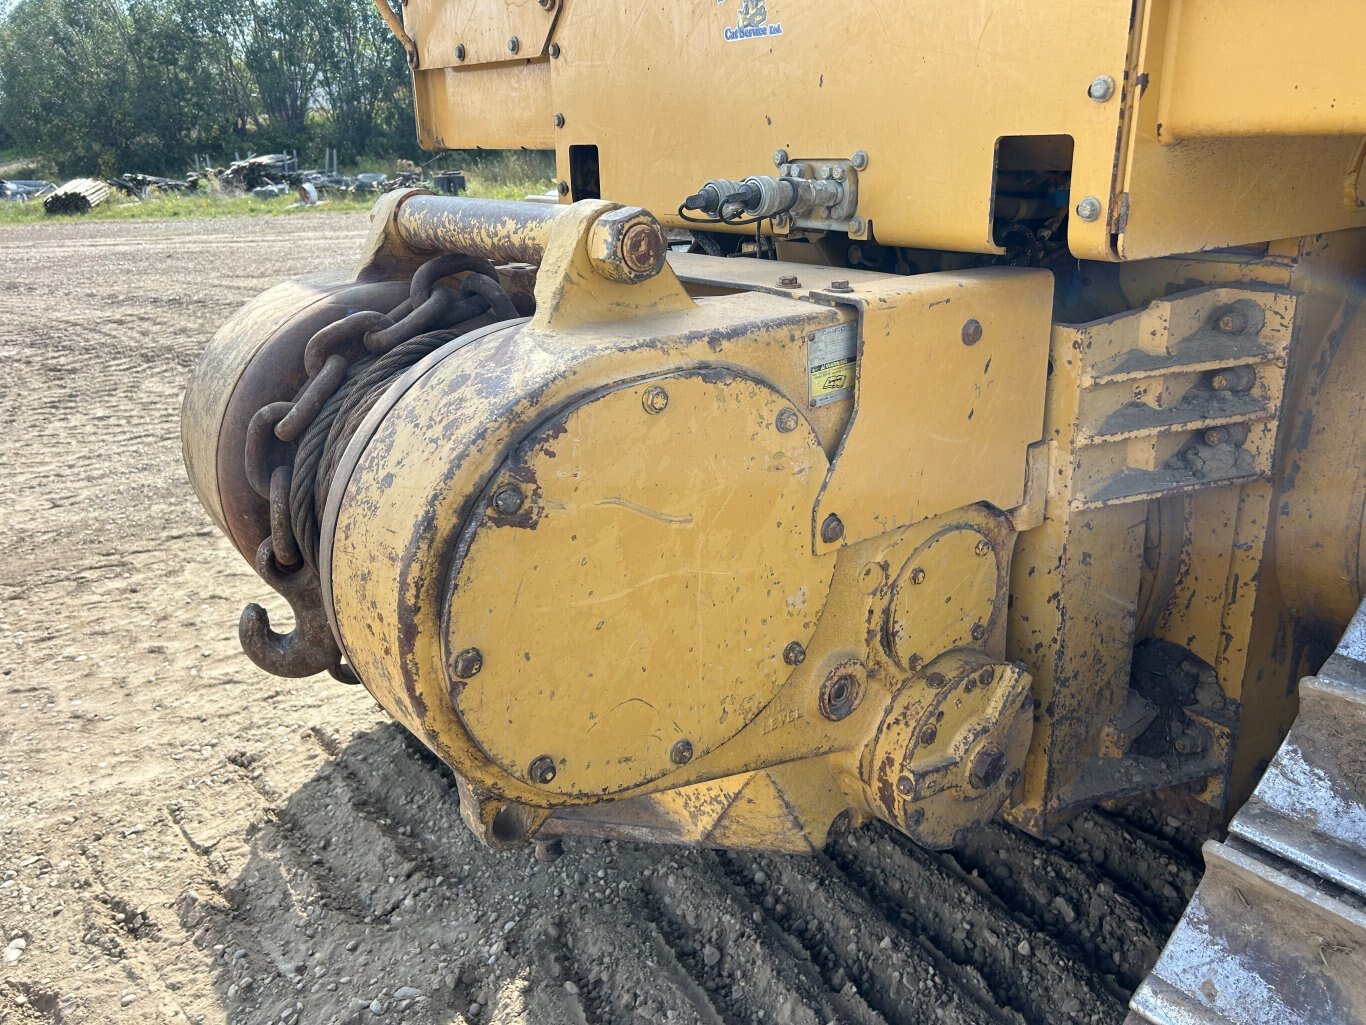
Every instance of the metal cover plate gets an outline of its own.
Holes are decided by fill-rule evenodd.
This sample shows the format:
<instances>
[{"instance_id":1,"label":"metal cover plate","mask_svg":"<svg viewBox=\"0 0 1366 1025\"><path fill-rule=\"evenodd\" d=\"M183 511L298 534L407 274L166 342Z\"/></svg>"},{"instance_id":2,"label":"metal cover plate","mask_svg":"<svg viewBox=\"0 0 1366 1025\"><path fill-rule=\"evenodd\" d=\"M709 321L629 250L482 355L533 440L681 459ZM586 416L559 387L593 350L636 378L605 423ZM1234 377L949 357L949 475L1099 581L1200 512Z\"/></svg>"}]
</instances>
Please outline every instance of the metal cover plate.
<instances>
[{"instance_id":1,"label":"metal cover plate","mask_svg":"<svg viewBox=\"0 0 1366 1025\"><path fill-rule=\"evenodd\" d=\"M799 414L791 432L777 430L778 414L794 408L766 385L719 370L638 382L593 398L539 429L496 474L490 495L515 485L525 498L520 507L490 505L462 543L464 554L447 597L445 628L447 656L473 646L483 654L479 673L453 686L452 702L467 732L494 763L515 778L528 779L531 761L549 755L557 771L544 788L558 794L605 795L639 785L672 770L671 750L685 739L697 758L731 738L767 705L790 673L782 652L791 641L808 644L828 588L834 560L813 558L809 549L810 510L828 462L814 432ZM646 409L650 389L664 389L663 410Z\"/></svg>"}]
</instances>

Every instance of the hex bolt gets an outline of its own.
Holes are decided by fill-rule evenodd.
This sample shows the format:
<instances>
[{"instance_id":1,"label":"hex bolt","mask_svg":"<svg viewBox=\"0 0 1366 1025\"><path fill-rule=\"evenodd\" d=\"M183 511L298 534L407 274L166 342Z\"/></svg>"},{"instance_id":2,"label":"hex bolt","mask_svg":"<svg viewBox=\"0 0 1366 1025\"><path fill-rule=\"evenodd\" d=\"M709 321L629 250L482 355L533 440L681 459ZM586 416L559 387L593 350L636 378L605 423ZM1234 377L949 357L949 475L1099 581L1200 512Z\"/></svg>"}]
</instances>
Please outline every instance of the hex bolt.
<instances>
[{"instance_id":1,"label":"hex bolt","mask_svg":"<svg viewBox=\"0 0 1366 1025\"><path fill-rule=\"evenodd\" d=\"M1005 755L997 749L987 749L978 754L969 771L968 782L974 789L985 790L993 786L1001 779L1005 769Z\"/></svg>"},{"instance_id":2,"label":"hex bolt","mask_svg":"<svg viewBox=\"0 0 1366 1025\"><path fill-rule=\"evenodd\" d=\"M938 689L943 687L947 681L945 674L936 671L929 674L926 678L926 684L932 689Z\"/></svg>"},{"instance_id":3,"label":"hex bolt","mask_svg":"<svg viewBox=\"0 0 1366 1025\"><path fill-rule=\"evenodd\" d=\"M860 236L864 234L866 230L866 223L864 219L860 217L854 217L850 219L848 226L848 234L855 236Z\"/></svg>"},{"instance_id":4,"label":"hex bolt","mask_svg":"<svg viewBox=\"0 0 1366 1025\"><path fill-rule=\"evenodd\" d=\"M1256 381L1256 370L1250 366L1242 365L1223 369L1215 372L1210 379L1210 384L1214 391L1224 391L1245 392L1251 389Z\"/></svg>"},{"instance_id":5,"label":"hex bolt","mask_svg":"<svg viewBox=\"0 0 1366 1025\"><path fill-rule=\"evenodd\" d=\"M832 281L829 287L829 291L837 293L851 293L853 290L848 279L841 279Z\"/></svg>"},{"instance_id":6,"label":"hex bolt","mask_svg":"<svg viewBox=\"0 0 1366 1025\"><path fill-rule=\"evenodd\" d=\"M986 629L984 625L979 622L973 624L970 630L970 635L974 641L980 641L984 639L986 635Z\"/></svg>"},{"instance_id":7,"label":"hex bolt","mask_svg":"<svg viewBox=\"0 0 1366 1025\"><path fill-rule=\"evenodd\" d=\"M509 484L498 489L495 493L493 500L494 510L503 515L513 515L521 509L524 502L524 496L520 488Z\"/></svg>"},{"instance_id":8,"label":"hex bolt","mask_svg":"<svg viewBox=\"0 0 1366 1025\"><path fill-rule=\"evenodd\" d=\"M664 260L667 243L656 223L637 223L627 228L620 241L618 248L623 263L632 271L638 274L652 274L658 270Z\"/></svg>"},{"instance_id":9,"label":"hex bolt","mask_svg":"<svg viewBox=\"0 0 1366 1025\"><path fill-rule=\"evenodd\" d=\"M919 827L923 822L925 813L923 809L918 808L913 810L907 818L907 823L908 827L913 829Z\"/></svg>"},{"instance_id":10,"label":"hex bolt","mask_svg":"<svg viewBox=\"0 0 1366 1025\"><path fill-rule=\"evenodd\" d=\"M670 751L670 760L677 765L682 765L688 763L692 758L694 753L693 746L688 739L681 739L673 745Z\"/></svg>"},{"instance_id":11,"label":"hex bolt","mask_svg":"<svg viewBox=\"0 0 1366 1025\"><path fill-rule=\"evenodd\" d=\"M1229 441L1228 431L1224 428L1220 427L1215 427L1205 431L1202 437L1205 444L1211 447L1216 447Z\"/></svg>"},{"instance_id":12,"label":"hex bolt","mask_svg":"<svg viewBox=\"0 0 1366 1025\"><path fill-rule=\"evenodd\" d=\"M775 421L776 429L782 434L790 433L796 429L798 425L798 415L794 409L789 408L785 408L777 414Z\"/></svg>"},{"instance_id":13,"label":"hex bolt","mask_svg":"<svg viewBox=\"0 0 1366 1025\"><path fill-rule=\"evenodd\" d=\"M841 165L834 165L831 169L831 177L836 181L843 181L846 179L847 175L846 169Z\"/></svg>"},{"instance_id":14,"label":"hex bolt","mask_svg":"<svg viewBox=\"0 0 1366 1025\"><path fill-rule=\"evenodd\" d=\"M466 58L466 49L465 44L461 43L456 45L454 52L455 60L463 62Z\"/></svg>"},{"instance_id":15,"label":"hex bolt","mask_svg":"<svg viewBox=\"0 0 1366 1025\"><path fill-rule=\"evenodd\" d=\"M669 401L668 393L663 387L655 385L646 389L642 397L642 405L647 414L656 415L664 412L668 405Z\"/></svg>"},{"instance_id":16,"label":"hex bolt","mask_svg":"<svg viewBox=\"0 0 1366 1025\"><path fill-rule=\"evenodd\" d=\"M558 194L562 196L568 195L570 188L567 182L562 180L558 182L557 187Z\"/></svg>"},{"instance_id":17,"label":"hex bolt","mask_svg":"<svg viewBox=\"0 0 1366 1025\"><path fill-rule=\"evenodd\" d=\"M784 288L796 288L800 286L800 282L798 277L794 275L781 275L778 280L778 286Z\"/></svg>"},{"instance_id":18,"label":"hex bolt","mask_svg":"<svg viewBox=\"0 0 1366 1025\"><path fill-rule=\"evenodd\" d=\"M975 554L980 557L984 557L992 553L993 549L989 541L984 538L978 540L975 545L974 550Z\"/></svg>"},{"instance_id":19,"label":"hex bolt","mask_svg":"<svg viewBox=\"0 0 1366 1025\"><path fill-rule=\"evenodd\" d=\"M918 586L924 583L926 576L926 571L920 567L914 567L911 572L910 577L911 584Z\"/></svg>"},{"instance_id":20,"label":"hex bolt","mask_svg":"<svg viewBox=\"0 0 1366 1025\"><path fill-rule=\"evenodd\" d=\"M844 536L845 530L843 523L836 514L830 513L823 521L820 533L822 541L828 544L838 543Z\"/></svg>"},{"instance_id":21,"label":"hex bolt","mask_svg":"<svg viewBox=\"0 0 1366 1025\"><path fill-rule=\"evenodd\" d=\"M1087 196L1077 203L1075 209L1076 214L1080 220L1087 222L1095 221L1101 214L1101 203L1095 196Z\"/></svg>"},{"instance_id":22,"label":"hex bolt","mask_svg":"<svg viewBox=\"0 0 1366 1025\"><path fill-rule=\"evenodd\" d=\"M922 730L919 737L920 743L925 746L932 746L935 742L937 738L937 728L932 724L925 726Z\"/></svg>"},{"instance_id":23,"label":"hex bolt","mask_svg":"<svg viewBox=\"0 0 1366 1025\"><path fill-rule=\"evenodd\" d=\"M1216 322L1216 328L1220 333L1237 335L1245 333L1250 325L1247 315L1242 310L1229 310L1220 315Z\"/></svg>"},{"instance_id":24,"label":"hex bolt","mask_svg":"<svg viewBox=\"0 0 1366 1025\"><path fill-rule=\"evenodd\" d=\"M904 775L898 778L896 786L898 792L903 796L910 796L914 790L914 780L909 776Z\"/></svg>"},{"instance_id":25,"label":"hex bolt","mask_svg":"<svg viewBox=\"0 0 1366 1025\"><path fill-rule=\"evenodd\" d=\"M558 59L561 54L561 46L556 42L551 42L548 47L548 54L553 59Z\"/></svg>"},{"instance_id":26,"label":"hex bolt","mask_svg":"<svg viewBox=\"0 0 1366 1025\"><path fill-rule=\"evenodd\" d=\"M543 841L539 840L534 842L534 857L537 862L545 864L553 863L563 856L564 851L562 841L558 838Z\"/></svg>"},{"instance_id":27,"label":"hex bolt","mask_svg":"<svg viewBox=\"0 0 1366 1025\"><path fill-rule=\"evenodd\" d=\"M470 647L459 652L452 661L451 667L453 675L460 679L469 679L475 676L481 671L483 662L482 653L478 648Z\"/></svg>"},{"instance_id":28,"label":"hex bolt","mask_svg":"<svg viewBox=\"0 0 1366 1025\"><path fill-rule=\"evenodd\" d=\"M789 155L787 150L781 148L774 151L772 159L775 166L781 169L784 165L788 163Z\"/></svg>"},{"instance_id":29,"label":"hex bolt","mask_svg":"<svg viewBox=\"0 0 1366 1025\"><path fill-rule=\"evenodd\" d=\"M517 54L520 49L520 41L517 36L513 36L508 40L507 47L508 51L513 54Z\"/></svg>"},{"instance_id":30,"label":"hex bolt","mask_svg":"<svg viewBox=\"0 0 1366 1025\"><path fill-rule=\"evenodd\" d=\"M869 158L868 154L865 150L859 149L854 152L851 159L851 164L854 169L861 171L866 169L869 162Z\"/></svg>"},{"instance_id":31,"label":"hex bolt","mask_svg":"<svg viewBox=\"0 0 1366 1025\"><path fill-rule=\"evenodd\" d=\"M990 667L985 667L979 675L978 680L981 686L986 687L990 685L994 680L995 676L994 669Z\"/></svg>"},{"instance_id":32,"label":"hex bolt","mask_svg":"<svg viewBox=\"0 0 1366 1025\"><path fill-rule=\"evenodd\" d=\"M1107 102L1115 93L1115 81L1111 76L1101 75L1093 79L1088 88L1088 96L1093 100L1099 103Z\"/></svg>"},{"instance_id":33,"label":"hex bolt","mask_svg":"<svg viewBox=\"0 0 1366 1025\"><path fill-rule=\"evenodd\" d=\"M977 319L973 318L967 320L964 324L961 331L961 338L963 345L970 346L977 344L983 338L983 327Z\"/></svg>"},{"instance_id":34,"label":"hex bolt","mask_svg":"<svg viewBox=\"0 0 1366 1025\"><path fill-rule=\"evenodd\" d=\"M565 124L565 116L561 113L556 113L553 118L553 123L555 128L563 128Z\"/></svg>"},{"instance_id":35,"label":"hex bolt","mask_svg":"<svg viewBox=\"0 0 1366 1025\"><path fill-rule=\"evenodd\" d=\"M828 165L822 165L817 169L816 174L818 180L830 180L832 172L831 169Z\"/></svg>"},{"instance_id":36,"label":"hex bolt","mask_svg":"<svg viewBox=\"0 0 1366 1025\"><path fill-rule=\"evenodd\" d=\"M528 777L534 783L541 785L548 785L556 778L557 772L554 760L550 755L541 755L534 759L530 764L528 771Z\"/></svg>"}]
</instances>

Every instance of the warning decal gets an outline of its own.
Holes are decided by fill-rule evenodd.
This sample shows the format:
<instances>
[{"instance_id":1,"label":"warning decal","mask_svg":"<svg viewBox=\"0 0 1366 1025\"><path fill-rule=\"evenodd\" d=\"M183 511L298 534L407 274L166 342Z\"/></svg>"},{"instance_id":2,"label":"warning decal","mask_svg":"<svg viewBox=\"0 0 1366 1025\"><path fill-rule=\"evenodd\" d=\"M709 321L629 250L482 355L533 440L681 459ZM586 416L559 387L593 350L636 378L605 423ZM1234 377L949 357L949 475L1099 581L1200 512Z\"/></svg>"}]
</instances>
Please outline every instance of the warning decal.
<instances>
[{"instance_id":1,"label":"warning decal","mask_svg":"<svg viewBox=\"0 0 1366 1025\"><path fill-rule=\"evenodd\" d=\"M808 342L809 397L811 408L851 398L853 393L857 348L857 329L854 322L820 330L814 333Z\"/></svg>"}]
</instances>

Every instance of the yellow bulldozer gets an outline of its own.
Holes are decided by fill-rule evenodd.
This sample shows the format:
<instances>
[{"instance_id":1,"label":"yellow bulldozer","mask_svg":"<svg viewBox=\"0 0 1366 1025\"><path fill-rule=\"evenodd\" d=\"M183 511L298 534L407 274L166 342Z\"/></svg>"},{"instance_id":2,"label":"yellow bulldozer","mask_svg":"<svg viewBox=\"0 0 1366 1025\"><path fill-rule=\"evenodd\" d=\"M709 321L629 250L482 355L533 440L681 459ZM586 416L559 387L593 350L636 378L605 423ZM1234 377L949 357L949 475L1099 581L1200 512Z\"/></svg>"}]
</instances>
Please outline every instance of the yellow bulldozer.
<instances>
[{"instance_id":1,"label":"yellow bulldozer","mask_svg":"<svg viewBox=\"0 0 1366 1025\"><path fill-rule=\"evenodd\" d=\"M357 682L454 771L466 824L495 849L596 836L804 854L876 818L930 849L951 848L994 819L1043 838L1089 808L1143 801L1214 836L1196 897L1130 1005L1135 1023L1318 1023L1366 1021L1366 564L1366 82L1360 73L1366 6L1354 0L914 0L833 4L816 0L404 0L401 13L380 8L409 58L422 146L553 149L559 197L510 203L403 190L381 198L356 269L279 284L220 329L191 380L182 413L185 458L198 498L295 617L287 633L251 604L238 625L246 655L269 673Z\"/></svg>"}]
</instances>

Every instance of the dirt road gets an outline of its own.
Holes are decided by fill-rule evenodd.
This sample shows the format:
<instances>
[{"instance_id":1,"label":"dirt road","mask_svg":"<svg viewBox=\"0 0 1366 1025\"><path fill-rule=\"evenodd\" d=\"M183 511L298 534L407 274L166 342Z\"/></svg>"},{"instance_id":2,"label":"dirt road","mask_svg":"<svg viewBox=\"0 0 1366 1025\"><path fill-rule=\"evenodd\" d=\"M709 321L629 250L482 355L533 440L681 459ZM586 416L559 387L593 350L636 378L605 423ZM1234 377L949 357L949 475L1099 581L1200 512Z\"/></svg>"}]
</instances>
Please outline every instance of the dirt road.
<instances>
[{"instance_id":1,"label":"dirt road","mask_svg":"<svg viewBox=\"0 0 1366 1025\"><path fill-rule=\"evenodd\" d=\"M994 828L951 857L926 855L882 828L863 829L814 860L580 842L553 865L481 849L462 827L450 778L360 691L324 679L289 683L259 674L238 650L234 626L242 604L268 593L209 523L184 482L176 421L184 381L207 336L235 307L277 279L350 261L366 228L362 216L0 228L0 915L0 1023L561 1023L586 1022L1115 1023L1194 885L1196 863L1160 835L1134 832L1104 815L1082 818L1053 846Z\"/></svg>"}]
</instances>

